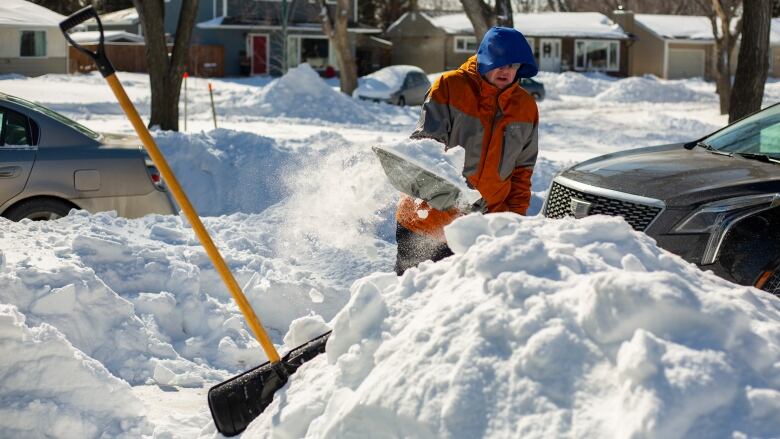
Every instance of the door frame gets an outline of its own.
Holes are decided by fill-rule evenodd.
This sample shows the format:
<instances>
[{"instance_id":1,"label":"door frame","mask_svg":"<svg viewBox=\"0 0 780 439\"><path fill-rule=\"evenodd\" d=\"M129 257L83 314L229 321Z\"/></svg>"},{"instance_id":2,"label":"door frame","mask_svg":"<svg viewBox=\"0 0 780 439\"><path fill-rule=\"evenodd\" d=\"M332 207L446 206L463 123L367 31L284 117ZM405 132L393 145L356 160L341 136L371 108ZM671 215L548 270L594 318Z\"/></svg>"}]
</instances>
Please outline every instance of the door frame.
<instances>
[{"instance_id":1,"label":"door frame","mask_svg":"<svg viewBox=\"0 0 780 439\"><path fill-rule=\"evenodd\" d=\"M270 68L270 34L266 33L247 33L247 46L248 48L247 53L250 54L250 75L253 76L254 75L269 74ZM262 73L255 73L254 68L254 37L256 36L265 37L266 45L266 72Z\"/></svg>"},{"instance_id":2,"label":"door frame","mask_svg":"<svg viewBox=\"0 0 780 439\"><path fill-rule=\"evenodd\" d=\"M559 38L539 38L539 69L545 71L560 72L561 68L562 52L562 40ZM544 58L543 47L546 42L551 42L558 45L558 54L556 62L557 70L546 70L542 68L542 63Z\"/></svg>"}]
</instances>

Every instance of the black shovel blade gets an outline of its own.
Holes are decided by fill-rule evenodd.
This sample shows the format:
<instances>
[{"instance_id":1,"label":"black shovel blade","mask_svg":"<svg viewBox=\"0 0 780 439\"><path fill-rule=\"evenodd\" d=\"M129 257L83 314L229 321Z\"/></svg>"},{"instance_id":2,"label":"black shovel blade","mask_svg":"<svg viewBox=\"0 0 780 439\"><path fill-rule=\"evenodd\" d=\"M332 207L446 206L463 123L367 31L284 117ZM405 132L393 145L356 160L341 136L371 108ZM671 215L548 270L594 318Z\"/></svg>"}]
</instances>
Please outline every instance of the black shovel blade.
<instances>
[{"instance_id":1,"label":"black shovel blade","mask_svg":"<svg viewBox=\"0 0 780 439\"><path fill-rule=\"evenodd\" d=\"M275 392L286 384L289 376L294 373L304 363L325 352L325 345L331 333L330 331L302 345L297 347L285 355L280 362L273 364L268 362L214 386L209 390L208 401L214 422L219 432L226 436L233 436L242 432L272 401Z\"/></svg>"}]
</instances>

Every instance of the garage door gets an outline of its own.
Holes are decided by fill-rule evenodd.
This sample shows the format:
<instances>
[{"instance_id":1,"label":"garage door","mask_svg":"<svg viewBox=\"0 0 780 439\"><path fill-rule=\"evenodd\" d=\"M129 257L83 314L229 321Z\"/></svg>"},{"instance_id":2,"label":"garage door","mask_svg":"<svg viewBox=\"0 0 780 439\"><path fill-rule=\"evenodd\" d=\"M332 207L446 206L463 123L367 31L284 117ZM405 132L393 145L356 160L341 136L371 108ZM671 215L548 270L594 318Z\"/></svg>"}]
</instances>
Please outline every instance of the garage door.
<instances>
[{"instance_id":1,"label":"garage door","mask_svg":"<svg viewBox=\"0 0 780 439\"><path fill-rule=\"evenodd\" d=\"M703 77L705 66L705 54L704 50L696 49L669 49L668 78L673 79L697 77Z\"/></svg>"}]
</instances>

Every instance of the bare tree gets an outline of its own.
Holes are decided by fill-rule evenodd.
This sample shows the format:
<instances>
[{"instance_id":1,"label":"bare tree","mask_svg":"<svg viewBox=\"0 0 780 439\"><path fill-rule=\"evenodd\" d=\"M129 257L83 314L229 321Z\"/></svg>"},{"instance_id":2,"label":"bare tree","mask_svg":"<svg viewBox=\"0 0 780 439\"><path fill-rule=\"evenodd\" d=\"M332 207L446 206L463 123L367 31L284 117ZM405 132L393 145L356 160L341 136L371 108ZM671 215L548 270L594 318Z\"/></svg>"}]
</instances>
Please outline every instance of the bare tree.
<instances>
[{"instance_id":1,"label":"bare tree","mask_svg":"<svg viewBox=\"0 0 780 439\"><path fill-rule=\"evenodd\" d=\"M460 0L464 10L473 27L477 42L480 42L487 30L495 24L495 15L493 9L483 0Z\"/></svg>"},{"instance_id":2,"label":"bare tree","mask_svg":"<svg viewBox=\"0 0 780 439\"><path fill-rule=\"evenodd\" d=\"M744 0L743 15L742 20L743 28L736 70L733 90L731 91L729 111L729 123L759 110L762 102L769 66L769 39L771 23L771 14L773 5L771 0Z\"/></svg>"},{"instance_id":3,"label":"bare tree","mask_svg":"<svg viewBox=\"0 0 780 439\"><path fill-rule=\"evenodd\" d=\"M352 91L357 87L357 68L350 44L347 30L350 7L351 0L337 0L335 10L335 19L331 17L325 0L320 0L321 4L321 12L320 17L322 21L323 31L328 37L333 47L335 46L340 75L340 88L343 93L351 95Z\"/></svg>"},{"instance_id":4,"label":"bare tree","mask_svg":"<svg viewBox=\"0 0 780 439\"><path fill-rule=\"evenodd\" d=\"M707 15L711 22L715 43L715 51L713 63L716 82L716 91L719 96L721 114L728 114L731 94L731 57L736 42L742 30L742 19L739 15L741 8L742 0L696 0L704 7L710 1L711 7Z\"/></svg>"},{"instance_id":5,"label":"bare tree","mask_svg":"<svg viewBox=\"0 0 780 439\"><path fill-rule=\"evenodd\" d=\"M513 16L511 0L495 0L496 25L500 26L513 28Z\"/></svg>"},{"instance_id":6,"label":"bare tree","mask_svg":"<svg viewBox=\"0 0 780 439\"><path fill-rule=\"evenodd\" d=\"M149 72L151 93L151 115L149 126L158 125L160 129L178 131L178 107L182 78L184 72L197 11L198 0L182 1L172 52L169 58L165 36L164 21L164 0L134 0L144 32L146 52L147 67Z\"/></svg>"}]
</instances>

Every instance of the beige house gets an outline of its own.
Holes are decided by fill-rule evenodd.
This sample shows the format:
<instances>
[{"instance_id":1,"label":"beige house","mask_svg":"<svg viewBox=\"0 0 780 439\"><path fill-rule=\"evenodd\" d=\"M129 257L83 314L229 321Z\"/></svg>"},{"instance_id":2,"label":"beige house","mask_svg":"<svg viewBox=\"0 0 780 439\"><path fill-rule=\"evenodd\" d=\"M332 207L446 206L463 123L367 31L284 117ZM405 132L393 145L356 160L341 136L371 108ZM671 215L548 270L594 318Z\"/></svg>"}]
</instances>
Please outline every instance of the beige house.
<instances>
[{"instance_id":1,"label":"beige house","mask_svg":"<svg viewBox=\"0 0 780 439\"><path fill-rule=\"evenodd\" d=\"M618 76L626 76L628 72L628 60L627 51L631 42L630 37L621 27L603 14L587 12L577 13L554 13L513 14L514 27L523 33L533 50L541 70L554 72L569 71L599 71ZM473 33L473 28L465 13L452 13L438 14L430 12L407 12L389 27L385 35L393 44L392 63L415 65L430 73L454 69L460 66L467 58L475 53L479 45Z\"/></svg>"},{"instance_id":2,"label":"beige house","mask_svg":"<svg viewBox=\"0 0 780 439\"><path fill-rule=\"evenodd\" d=\"M9 73L15 73L30 76L35 76L51 73L68 73L68 46L58 26L66 17L41 6L22 0L1 0L0 5L0 74Z\"/></svg>"},{"instance_id":3,"label":"beige house","mask_svg":"<svg viewBox=\"0 0 780 439\"><path fill-rule=\"evenodd\" d=\"M634 35L636 40L629 49L629 75L653 74L661 78L670 79L701 77L710 80L714 78L714 68L715 44L711 23L708 17L647 14L635 14L630 11L615 11L612 18L627 31ZM770 76L780 76L780 19L772 19L770 39ZM736 68L739 45L736 46L732 55L732 71Z\"/></svg>"}]
</instances>

